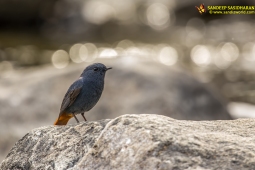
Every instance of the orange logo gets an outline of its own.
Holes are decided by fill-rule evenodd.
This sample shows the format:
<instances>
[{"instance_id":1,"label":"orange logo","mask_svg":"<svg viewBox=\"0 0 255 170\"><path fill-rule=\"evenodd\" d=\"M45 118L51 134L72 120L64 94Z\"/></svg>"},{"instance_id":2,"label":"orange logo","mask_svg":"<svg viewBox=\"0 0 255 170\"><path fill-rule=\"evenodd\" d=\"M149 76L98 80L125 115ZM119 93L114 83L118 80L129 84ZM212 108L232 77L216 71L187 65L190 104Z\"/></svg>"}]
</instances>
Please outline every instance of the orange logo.
<instances>
[{"instance_id":1,"label":"orange logo","mask_svg":"<svg viewBox=\"0 0 255 170\"><path fill-rule=\"evenodd\" d=\"M199 7L195 6L195 7L198 11L200 14L201 14L206 12L206 8L205 10L204 4L201 4Z\"/></svg>"}]
</instances>

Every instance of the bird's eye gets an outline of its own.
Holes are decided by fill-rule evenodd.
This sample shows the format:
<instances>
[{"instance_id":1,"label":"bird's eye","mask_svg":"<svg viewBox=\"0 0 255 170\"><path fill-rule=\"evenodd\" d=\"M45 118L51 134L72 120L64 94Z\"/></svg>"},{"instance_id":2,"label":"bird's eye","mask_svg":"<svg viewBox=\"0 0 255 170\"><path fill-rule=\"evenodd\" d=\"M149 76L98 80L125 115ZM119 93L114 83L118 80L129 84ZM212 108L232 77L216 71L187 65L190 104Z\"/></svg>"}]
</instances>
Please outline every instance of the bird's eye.
<instances>
[{"instance_id":1,"label":"bird's eye","mask_svg":"<svg viewBox=\"0 0 255 170\"><path fill-rule=\"evenodd\" d=\"M96 67L92 70L97 71L98 71L98 68Z\"/></svg>"}]
</instances>

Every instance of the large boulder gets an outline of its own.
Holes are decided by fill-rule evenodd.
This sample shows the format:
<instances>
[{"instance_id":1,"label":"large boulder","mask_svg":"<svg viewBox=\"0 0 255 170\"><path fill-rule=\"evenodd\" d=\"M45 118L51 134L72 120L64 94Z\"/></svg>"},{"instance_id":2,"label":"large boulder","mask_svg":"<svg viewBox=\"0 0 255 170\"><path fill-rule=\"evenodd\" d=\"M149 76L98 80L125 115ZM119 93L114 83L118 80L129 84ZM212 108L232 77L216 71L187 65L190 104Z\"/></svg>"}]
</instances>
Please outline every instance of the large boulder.
<instances>
[{"instance_id":1,"label":"large boulder","mask_svg":"<svg viewBox=\"0 0 255 170\"><path fill-rule=\"evenodd\" d=\"M101 169L144 169L148 170L153 169L163 169L167 170L174 169L199 169L203 170L208 169L217 169L246 170L255 169L255 144L254 119L247 119L212 121L195 121L177 120L167 117L159 115L154 115L143 114L139 115L126 115L110 120L103 120L95 122L83 122L75 125L59 126L50 126L38 128L33 130L18 141L1 164L0 169Z\"/></svg>"}]
</instances>

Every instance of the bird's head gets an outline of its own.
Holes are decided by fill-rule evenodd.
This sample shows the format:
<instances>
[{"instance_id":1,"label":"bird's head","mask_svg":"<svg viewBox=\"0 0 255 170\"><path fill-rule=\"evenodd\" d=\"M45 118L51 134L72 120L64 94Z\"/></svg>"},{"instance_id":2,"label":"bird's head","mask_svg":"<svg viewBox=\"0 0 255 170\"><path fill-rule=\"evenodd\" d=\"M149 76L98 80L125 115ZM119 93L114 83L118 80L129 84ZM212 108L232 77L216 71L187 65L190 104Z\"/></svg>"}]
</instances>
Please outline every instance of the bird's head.
<instances>
[{"instance_id":1,"label":"bird's head","mask_svg":"<svg viewBox=\"0 0 255 170\"><path fill-rule=\"evenodd\" d=\"M103 64L99 63L95 63L86 67L81 75L81 77L104 77L107 70L111 69L113 68L109 67L108 68Z\"/></svg>"}]
</instances>

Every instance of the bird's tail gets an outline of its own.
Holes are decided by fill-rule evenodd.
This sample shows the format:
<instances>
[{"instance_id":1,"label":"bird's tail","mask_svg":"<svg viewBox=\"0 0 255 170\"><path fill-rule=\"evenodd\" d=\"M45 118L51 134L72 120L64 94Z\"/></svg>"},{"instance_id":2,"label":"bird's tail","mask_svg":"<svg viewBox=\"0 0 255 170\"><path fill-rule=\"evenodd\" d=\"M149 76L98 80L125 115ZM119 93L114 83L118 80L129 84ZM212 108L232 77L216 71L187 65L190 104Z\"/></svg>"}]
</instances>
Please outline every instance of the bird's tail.
<instances>
[{"instance_id":1,"label":"bird's tail","mask_svg":"<svg viewBox=\"0 0 255 170\"><path fill-rule=\"evenodd\" d=\"M54 125L66 125L68 123L69 119L71 119L73 116L67 113L62 113L55 122Z\"/></svg>"}]
</instances>

